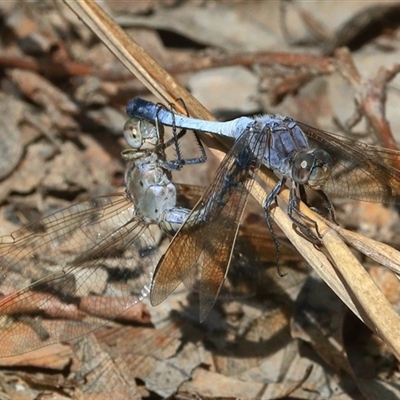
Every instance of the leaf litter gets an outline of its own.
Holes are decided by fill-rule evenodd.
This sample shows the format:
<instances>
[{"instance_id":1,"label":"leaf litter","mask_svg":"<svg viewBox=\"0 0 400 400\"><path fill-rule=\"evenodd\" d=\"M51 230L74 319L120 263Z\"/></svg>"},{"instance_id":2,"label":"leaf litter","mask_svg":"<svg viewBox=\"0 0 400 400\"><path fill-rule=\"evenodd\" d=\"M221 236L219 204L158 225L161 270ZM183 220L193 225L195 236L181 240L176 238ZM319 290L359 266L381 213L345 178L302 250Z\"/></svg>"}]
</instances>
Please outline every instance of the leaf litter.
<instances>
[{"instance_id":1,"label":"leaf litter","mask_svg":"<svg viewBox=\"0 0 400 400\"><path fill-rule=\"evenodd\" d=\"M293 398L387 398L398 395L398 361L382 341L355 318L315 274L310 274L304 261L290 244L281 239L281 261L288 275L281 280L275 272L275 252L264 224L262 210L252 203L245 217L231 274L242 272L240 296L221 296L207 320L199 325L197 295L182 288L155 309L144 300L126 321L115 321L74 343L66 343L44 347L34 352L2 359L2 398L77 398L81 399L130 398ZM374 36L361 36L361 46L351 48L352 31L347 42L342 27L357 16L366 16L370 10L367 3L347 4L345 10L332 2L316 2L312 7L302 2L288 2L283 9L276 2L195 2L153 1L127 8L127 2L102 2L107 11L150 53L155 44L165 66L207 106L222 119L267 111L291 116L311 125L336 132L346 126L354 129L350 134L372 134L364 115L371 121L371 97L360 98L366 76L377 76L380 66L389 68L397 58L399 27L391 25ZM2 33L0 64L3 70L0 103L3 130L1 134L0 231L5 235L25 224L75 202L122 190L124 166L119 155L125 145L121 136L126 101L138 95L156 101L134 76L130 76L97 38L63 4L51 1L22 3L10 1L0 7L7 32ZM398 213L378 204L361 205L346 199L333 199L341 226L363 233L399 248ZM347 44L362 77L355 91L335 70L332 43ZM366 259L364 263L397 310L399 282L385 269ZM399 132L400 122L396 115L399 79L395 78L379 88L383 96L387 95L386 115L393 132ZM207 185L217 164L212 160L195 171L189 168L173 175L177 182ZM32 313L32 326L40 327L37 318L51 317L58 298L45 310L24 309L19 311ZM72 308L69 315L58 316L61 330L83 322ZM23 280L17 269L13 278L16 285ZM193 206L190 191L182 198ZM348 123L357 120L351 110L360 116L360 124ZM2 315L2 326L13 323ZM84 312L92 307L88 296ZM232 68L233 73L223 73L223 68ZM198 59L201 70L192 61ZM185 151L195 151L189 144Z\"/></svg>"}]
</instances>

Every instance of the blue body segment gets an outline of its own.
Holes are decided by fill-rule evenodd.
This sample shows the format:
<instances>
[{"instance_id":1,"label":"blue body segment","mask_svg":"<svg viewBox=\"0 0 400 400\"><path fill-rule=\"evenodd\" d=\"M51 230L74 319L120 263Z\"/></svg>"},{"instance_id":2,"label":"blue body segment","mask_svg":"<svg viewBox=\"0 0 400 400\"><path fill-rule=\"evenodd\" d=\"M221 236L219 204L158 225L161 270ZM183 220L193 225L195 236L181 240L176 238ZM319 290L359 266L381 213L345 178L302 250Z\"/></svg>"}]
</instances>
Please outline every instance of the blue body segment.
<instances>
[{"instance_id":1,"label":"blue body segment","mask_svg":"<svg viewBox=\"0 0 400 400\"><path fill-rule=\"evenodd\" d=\"M268 141L263 161L265 166L278 172L287 178L291 178L291 165L294 154L302 151L311 150L306 136L294 120L286 117L270 115L265 115L254 118L242 117L226 122L219 122L202 120L175 114L155 104L140 98L135 98L129 102L126 108L127 113L130 118L138 118L145 119L153 123L157 120L160 123L167 126L174 126L179 128L211 133L228 137L237 140L248 127L256 121L260 123L266 141Z\"/></svg>"}]
</instances>

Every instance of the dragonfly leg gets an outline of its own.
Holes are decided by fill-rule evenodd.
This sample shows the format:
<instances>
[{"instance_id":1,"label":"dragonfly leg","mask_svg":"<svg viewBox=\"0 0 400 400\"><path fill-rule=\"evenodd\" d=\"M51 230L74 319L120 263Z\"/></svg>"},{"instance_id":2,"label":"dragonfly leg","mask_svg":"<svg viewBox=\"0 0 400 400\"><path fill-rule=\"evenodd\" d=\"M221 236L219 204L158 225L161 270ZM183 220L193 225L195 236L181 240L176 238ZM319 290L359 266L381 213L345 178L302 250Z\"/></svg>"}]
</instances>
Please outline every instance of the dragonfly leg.
<instances>
[{"instance_id":1,"label":"dragonfly leg","mask_svg":"<svg viewBox=\"0 0 400 400\"><path fill-rule=\"evenodd\" d=\"M280 245L273 227L270 213L270 209L272 205L272 202L276 201L276 198L285 183L285 179L283 177L277 184L269 194L266 199L264 206L265 219L273 241L275 245L276 249L276 258L278 275L281 277L287 275L281 271L279 258L279 251Z\"/></svg>"},{"instance_id":2,"label":"dragonfly leg","mask_svg":"<svg viewBox=\"0 0 400 400\"><path fill-rule=\"evenodd\" d=\"M196 143L201 153L202 154L198 157L193 158L189 159L184 159L186 165L189 164L198 164L206 162L207 158L207 154L206 153L203 145L196 130L192 130L193 133L195 138ZM186 113L186 114L189 118L189 112L183 99L180 98L176 101L181 103L185 109ZM184 130L183 127L182 130Z\"/></svg>"},{"instance_id":3,"label":"dragonfly leg","mask_svg":"<svg viewBox=\"0 0 400 400\"><path fill-rule=\"evenodd\" d=\"M323 200L325 204L326 209L328 210L329 216L332 222L333 222L337 225L339 225L336 219L336 217L334 207L332 203L329 198L323 190L315 190L315 191Z\"/></svg>"},{"instance_id":4,"label":"dragonfly leg","mask_svg":"<svg viewBox=\"0 0 400 400\"><path fill-rule=\"evenodd\" d=\"M293 182L290 192L289 202L287 209L288 215L297 227L301 229L306 238L312 242L316 242L319 243L321 236L318 230L318 226L316 222L306 215L299 210L298 201L296 194L297 184ZM313 226L317 234L317 236L313 233L311 229L307 224L311 224ZM301 219L298 218L297 218L292 214L296 213ZM302 219L306 221L306 223L300 220Z\"/></svg>"},{"instance_id":5,"label":"dragonfly leg","mask_svg":"<svg viewBox=\"0 0 400 400\"><path fill-rule=\"evenodd\" d=\"M336 219L336 217L334 207L332 203L329 198L324 191L315 189L312 190L321 197L324 202L324 205L328 211L330 220L336 224L337 225L339 225ZM299 196L301 200L302 201L311 209L318 214L324 217L324 213L320 212L322 211L316 207L311 205L308 201L308 199L305 190L304 185L299 185Z\"/></svg>"},{"instance_id":6,"label":"dragonfly leg","mask_svg":"<svg viewBox=\"0 0 400 400\"><path fill-rule=\"evenodd\" d=\"M162 123L158 119L158 115L159 111L165 107L159 103L155 122L159 132L160 132L160 147L164 153L165 149L173 145L175 149L176 156L176 160L169 160L163 162L163 167L169 170L180 170L184 165L195 164L199 164L203 163L207 160L207 156L203 145L199 138L198 133L194 130L192 131L194 135L196 143L199 149L201 154L199 157L183 159L179 141L188 131L182 127L178 132L177 125L175 121L175 110L172 104L170 104L170 109L173 121L172 126L172 133L173 137L166 142L164 142L164 138L163 129L158 127L162 127ZM187 115L189 115L185 105L182 100L183 105L187 112Z\"/></svg>"}]
</instances>

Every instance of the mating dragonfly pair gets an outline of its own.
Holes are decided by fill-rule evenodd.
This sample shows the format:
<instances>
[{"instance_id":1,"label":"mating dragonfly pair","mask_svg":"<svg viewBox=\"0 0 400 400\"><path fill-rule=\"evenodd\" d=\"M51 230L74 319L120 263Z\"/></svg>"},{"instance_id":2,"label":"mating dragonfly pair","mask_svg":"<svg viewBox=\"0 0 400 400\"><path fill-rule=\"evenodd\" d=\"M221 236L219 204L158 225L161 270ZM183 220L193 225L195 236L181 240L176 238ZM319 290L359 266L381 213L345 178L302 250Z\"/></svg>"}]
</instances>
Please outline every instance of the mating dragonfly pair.
<instances>
[{"instance_id":1,"label":"mating dragonfly pair","mask_svg":"<svg viewBox=\"0 0 400 400\"><path fill-rule=\"evenodd\" d=\"M78 337L104 324L104 318L113 318L122 313L149 293L153 305L160 303L182 282L190 286L199 279L200 319L204 320L213 305L226 276L242 214L258 168L263 164L278 174L279 182L267 196L265 205L267 225L272 229L268 211L280 190L289 180L291 192L288 213L295 223L307 230L307 223L297 209L298 196L303 197L303 184L317 191L327 200L323 193L363 200L390 203L400 203L400 171L394 167L400 159L400 153L368 145L315 129L288 118L273 116L251 118L243 117L223 123L198 120L179 115L141 99L133 99L127 106L129 120L125 127L125 136L131 148L122 154L128 163L126 177L126 193L78 204L43 219L40 224L24 228L0 240L1 288L5 297L0 303L0 313L4 316L0 329L0 345L3 355L25 352L44 345ZM204 131L231 137L236 141L219 167L213 181L193 210L177 207L175 188L168 176L169 170L178 169L183 163L166 161L163 156L164 147L160 143L160 133L164 125L185 130ZM157 250L164 232L171 234L177 233L163 256ZM63 326L54 317L76 318L76 324ZM26 288L19 291L14 291L16 275ZM38 319L33 313L38 310L47 318ZM10 342L8 353L2 342Z\"/></svg>"}]
</instances>

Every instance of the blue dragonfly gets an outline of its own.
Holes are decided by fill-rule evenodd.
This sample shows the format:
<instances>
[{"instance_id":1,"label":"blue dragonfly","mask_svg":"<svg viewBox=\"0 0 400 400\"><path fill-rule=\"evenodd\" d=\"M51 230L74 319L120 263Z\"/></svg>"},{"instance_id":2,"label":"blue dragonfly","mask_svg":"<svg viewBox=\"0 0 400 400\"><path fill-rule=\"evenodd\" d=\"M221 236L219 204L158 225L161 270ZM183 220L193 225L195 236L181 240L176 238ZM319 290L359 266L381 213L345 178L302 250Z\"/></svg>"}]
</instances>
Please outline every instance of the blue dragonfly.
<instances>
[{"instance_id":1,"label":"blue dragonfly","mask_svg":"<svg viewBox=\"0 0 400 400\"><path fill-rule=\"evenodd\" d=\"M129 117L141 118L151 122L157 121L163 125L211 133L233 138L235 142L218 168L215 178L178 232L174 237L168 249L159 262L153 276L150 292L150 298L153 305L159 304L182 282L189 286L196 280L200 280L200 320L205 319L217 298L227 274L241 217L258 168L263 164L278 176L278 183L266 197L264 207L267 225L277 246L269 211L277 196L284 186L289 182L290 194L287 213L297 227L301 229L310 240L318 241L318 232L316 223L305 216L298 209L299 198L306 201L305 186L317 192L325 202L332 219L335 220L333 206L329 200L328 194L365 201L388 203L400 203L400 171L395 167L400 162L400 152L390 150L355 141L342 136L317 129L289 118L275 115L265 115L252 118L242 117L226 122L216 122L196 119L176 114L146 100L135 98L127 104L127 113ZM317 236L311 231L310 225L316 228Z\"/></svg>"}]
</instances>

